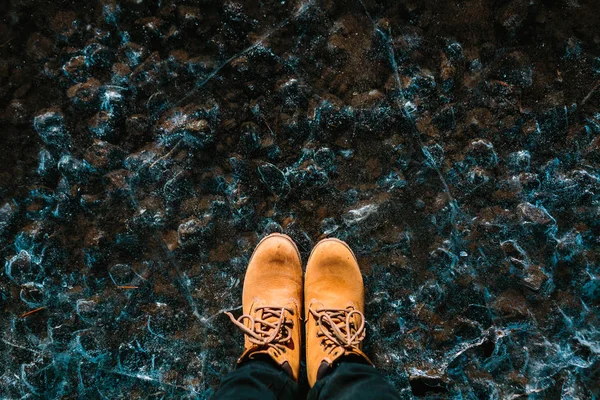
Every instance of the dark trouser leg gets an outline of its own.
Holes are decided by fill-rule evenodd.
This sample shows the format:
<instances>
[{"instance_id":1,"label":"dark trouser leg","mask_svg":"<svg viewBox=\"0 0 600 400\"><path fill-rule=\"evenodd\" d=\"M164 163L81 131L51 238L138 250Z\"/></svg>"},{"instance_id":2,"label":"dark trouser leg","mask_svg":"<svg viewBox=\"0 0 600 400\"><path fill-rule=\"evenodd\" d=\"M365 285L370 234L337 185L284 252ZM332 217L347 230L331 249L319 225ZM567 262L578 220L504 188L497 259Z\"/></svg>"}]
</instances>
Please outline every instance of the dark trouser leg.
<instances>
[{"instance_id":1,"label":"dark trouser leg","mask_svg":"<svg viewBox=\"0 0 600 400\"><path fill-rule=\"evenodd\" d=\"M298 392L298 385L293 379L273 362L261 360L252 360L243 363L223 378L217 391L213 399L220 400L268 399L279 400L295 399Z\"/></svg>"},{"instance_id":2,"label":"dark trouser leg","mask_svg":"<svg viewBox=\"0 0 600 400\"><path fill-rule=\"evenodd\" d=\"M309 391L308 398L310 400L325 399L330 400L355 399L368 400L372 399L383 400L395 400L400 399L399 394L389 382L373 367L364 363L349 361L342 361L329 373L324 377L316 382L313 388Z\"/></svg>"}]
</instances>

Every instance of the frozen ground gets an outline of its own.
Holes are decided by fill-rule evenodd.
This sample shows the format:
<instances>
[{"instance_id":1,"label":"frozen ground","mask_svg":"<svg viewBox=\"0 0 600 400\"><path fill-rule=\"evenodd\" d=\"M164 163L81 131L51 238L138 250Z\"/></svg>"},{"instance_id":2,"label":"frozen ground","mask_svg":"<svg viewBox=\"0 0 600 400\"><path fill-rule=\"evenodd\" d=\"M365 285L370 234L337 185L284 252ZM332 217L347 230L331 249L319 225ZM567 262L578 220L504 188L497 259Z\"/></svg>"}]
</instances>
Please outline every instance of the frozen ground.
<instances>
[{"instance_id":1,"label":"frozen ground","mask_svg":"<svg viewBox=\"0 0 600 400\"><path fill-rule=\"evenodd\" d=\"M241 352L242 337L221 311L239 309L243 276L249 255L262 235L282 230L296 239L305 260L314 242L331 235L346 240L357 252L367 287L368 353L404 397L469 398L593 399L600 397L600 35L597 2L582 0L432 1L222 1L132 0L71 1L9 0L0 3L0 306L0 398L209 398Z\"/></svg>"}]
</instances>

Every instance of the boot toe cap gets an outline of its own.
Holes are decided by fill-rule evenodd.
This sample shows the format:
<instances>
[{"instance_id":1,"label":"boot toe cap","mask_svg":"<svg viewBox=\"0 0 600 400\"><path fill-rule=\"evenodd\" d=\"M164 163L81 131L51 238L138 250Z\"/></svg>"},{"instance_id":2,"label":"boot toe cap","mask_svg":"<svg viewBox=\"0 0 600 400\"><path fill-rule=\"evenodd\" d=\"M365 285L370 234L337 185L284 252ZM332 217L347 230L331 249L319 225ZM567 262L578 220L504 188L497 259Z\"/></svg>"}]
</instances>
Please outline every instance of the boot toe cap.
<instances>
[{"instance_id":1,"label":"boot toe cap","mask_svg":"<svg viewBox=\"0 0 600 400\"><path fill-rule=\"evenodd\" d=\"M337 266L344 269L351 270L355 268L358 269L358 264L355 255L346 243L340 240L332 238L328 238L319 242L314 248L309 259L309 266Z\"/></svg>"},{"instance_id":2,"label":"boot toe cap","mask_svg":"<svg viewBox=\"0 0 600 400\"><path fill-rule=\"evenodd\" d=\"M300 256L297 247L289 236L281 234L271 234L263 239L256 248L251 261L256 259L257 261L279 263L289 263L300 264Z\"/></svg>"}]
</instances>

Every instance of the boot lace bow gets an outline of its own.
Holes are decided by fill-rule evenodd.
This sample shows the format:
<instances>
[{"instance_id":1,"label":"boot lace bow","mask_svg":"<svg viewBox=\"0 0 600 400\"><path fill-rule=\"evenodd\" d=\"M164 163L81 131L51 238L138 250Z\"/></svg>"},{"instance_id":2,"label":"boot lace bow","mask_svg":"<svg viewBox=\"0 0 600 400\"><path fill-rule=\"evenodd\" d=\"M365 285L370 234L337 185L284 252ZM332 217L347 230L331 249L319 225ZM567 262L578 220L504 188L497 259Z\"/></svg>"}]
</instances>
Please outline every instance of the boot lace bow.
<instances>
[{"instance_id":1,"label":"boot lace bow","mask_svg":"<svg viewBox=\"0 0 600 400\"><path fill-rule=\"evenodd\" d=\"M286 307L280 307L262 306L254 308L254 315L244 314L237 319L229 312L225 312L236 326L244 332L250 342L261 347L273 347L278 353L287 351L285 344L292 339L291 329L293 328L293 321L285 316L286 311L291 315L295 315L293 309Z\"/></svg>"},{"instance_id":2,"label":"boot lace bow","mask_svg":"<svg viewBox=\"0 0 600 400\"><path fill-rule=\"evenodd\" d=\"M318 309L314 310L310 307L310 312L314 317L319 328L318 336L324 337L322 344L326 347L332 347L331 351L337 347L342 347L348 350L357 348L365 337L365 322L364 315L359 311L351 307L343 309Z\"/></svg>"}]
</instances>

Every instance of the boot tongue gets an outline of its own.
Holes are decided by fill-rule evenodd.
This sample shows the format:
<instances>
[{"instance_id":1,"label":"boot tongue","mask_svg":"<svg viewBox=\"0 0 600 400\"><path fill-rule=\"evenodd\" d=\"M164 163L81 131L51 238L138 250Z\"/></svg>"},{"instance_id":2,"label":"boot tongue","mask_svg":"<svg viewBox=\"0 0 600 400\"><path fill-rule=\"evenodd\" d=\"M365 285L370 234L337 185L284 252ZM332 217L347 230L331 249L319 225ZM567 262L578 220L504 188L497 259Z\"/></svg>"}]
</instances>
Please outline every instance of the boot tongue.
<instances>
[{"instance_id":1,"label":"boot tongue","mask_svg":"<svg viewBox=\"0 0 600 400\"><path fill-rule=\"evenodd\" d=\"M318 369L316 379L317 381L323 378L328 374L331 369L331 367L328 362L324 361L322 361Z\"/></svg>"},{"instance_id":2,"label":"boot tongue","mask_svg":"<svg viewBox=\"0 0 600 400\"><path fill-rule=\"evenodd\" d=\"M246 358L252 358L256 355L264 354L270 356L274 359L278 359L281 352L285 352L286 344L292 339L291 334L293 323L290 319L287 314L295 314L292 309L285 307L273 307L262 305L253 307L251 314L244 314L236 320L231 313L226 312L233 323L245 333L246 337L246 348L238 362L242 361Z\"/></svg>"},{"instance_id":3,"label":"boot tongue","mask_svg":"<svg viewBox=\"0 0 600 400\"><path fill-rule=\"evenodd\" d=\"M290 309L283 307L277 307L261 306L255 314L257 319L261 320L263 322L255 322L255 328L260 329L269 337L273 337L272 342L285 342L287 337L289 340L290 329L293 327L290 325L291 321L288 317L294 313Z\"/></svg>"},{"instance_id":4,"label":"boot tongue","mask_svg":"<svg viewBox=\"0 0 600 400\"><path fill-rule=\"evenodd\" d=\"M364 317L362 313L353 307L349 307L345 309L318 309L313 312L316 320L317 318L321 334L327 338L331 342L335 345L342 347L347 350L351 350L359 347L365 336L365 326Z\"/></svg>"},{"instance_id":5,"label":"boot tongue","mask_svg":"<svg viewBox=\"0 0 600 400\"><path fill-rule=\"evenodd\" d=\"M286 361L279 365L291 378L294 378L293 372L291 367L288 361Z\"/></svg>"}]
</instances>

